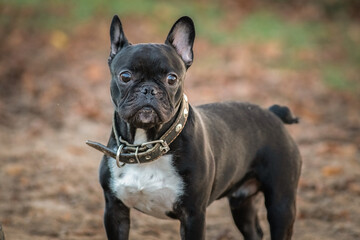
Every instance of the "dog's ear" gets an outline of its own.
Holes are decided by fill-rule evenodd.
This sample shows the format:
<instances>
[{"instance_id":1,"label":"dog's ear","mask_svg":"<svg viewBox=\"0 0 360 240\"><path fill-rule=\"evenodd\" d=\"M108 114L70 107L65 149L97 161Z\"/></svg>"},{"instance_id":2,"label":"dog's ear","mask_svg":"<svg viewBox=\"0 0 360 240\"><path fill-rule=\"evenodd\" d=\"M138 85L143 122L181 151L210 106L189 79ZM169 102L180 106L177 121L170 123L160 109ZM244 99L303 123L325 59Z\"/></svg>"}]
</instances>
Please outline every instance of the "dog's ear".
<instances>
[{"instance_id":1,"label":"dog's ear","mask_svg":"<svg viewBox=\"0 0 360 240\"><path fill-rule=\"evenodd\" d=\"M193 21L190 17L184 16L177 20L171 29L169 33L165 42L166 44L170 45L175 48L176 52L180 55L185 64L186 68L190 67L193 61L193 47L195 36L195 29Z\"/></svg>"},{"instance_id":2,"label":"dog's ear","mask_svg":"<svg viewBox=\"0 0 360 240\"><path fill-rule=\"evenodd\" d=\"M109 60L108 59L109 63L110 64L115 55L124 47L129 45L129 43L123 31L122 25L120 20L118 16L116 15L115 15L112 20L110 28L110 34L111 44Z\"/></svg>"}]
</instances>

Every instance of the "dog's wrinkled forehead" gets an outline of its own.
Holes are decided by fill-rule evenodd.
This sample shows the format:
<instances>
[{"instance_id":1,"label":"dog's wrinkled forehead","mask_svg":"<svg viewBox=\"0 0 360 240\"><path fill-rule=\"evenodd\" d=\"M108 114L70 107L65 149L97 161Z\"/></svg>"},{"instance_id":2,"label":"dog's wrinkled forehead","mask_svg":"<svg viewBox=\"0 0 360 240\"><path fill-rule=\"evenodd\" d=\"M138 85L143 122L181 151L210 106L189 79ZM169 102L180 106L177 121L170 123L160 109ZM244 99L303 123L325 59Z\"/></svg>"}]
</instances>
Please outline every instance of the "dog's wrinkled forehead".
<instances>
[{"instance_id":1,"label":"dog's wrinkled forehead","mask_svg":"<svg viewBox=\"0 0 360 240\"><path fill-rule=\"evenodd\" d=\"M111 65L111 70L115 75L124 70L129 70L133 72L139 72L153 74L165 74L171 72L175 72L182 75L186 71L186 67L181 58L177 53L174 48L165 44L138 44L134 45L130 45L122 49L115 57Z\"/></svg>"}]
</instances>

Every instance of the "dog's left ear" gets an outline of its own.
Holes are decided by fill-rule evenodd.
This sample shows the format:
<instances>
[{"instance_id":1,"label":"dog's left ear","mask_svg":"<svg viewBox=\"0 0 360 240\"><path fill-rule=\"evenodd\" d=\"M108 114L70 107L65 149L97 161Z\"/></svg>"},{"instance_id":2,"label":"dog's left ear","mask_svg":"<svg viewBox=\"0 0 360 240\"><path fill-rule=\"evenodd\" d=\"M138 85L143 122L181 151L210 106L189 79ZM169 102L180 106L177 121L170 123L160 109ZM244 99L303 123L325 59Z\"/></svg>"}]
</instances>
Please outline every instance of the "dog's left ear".
<instances>
[{"instance_id":1,"label":"dog's left ear","mask_svg":"<svg viewBox=\"0 0 360 240\"><path fill-rule=\"evenodd\" d=\"M124 33L121 22L118 16L116 15L115 15L112 20L110 28L110 34L111 46L110 55L108 60L109 64L110 64L115 55L124 47L130 45Z\"/></svg>"},{"instance_id":2,"label":"dog's left ear","mask_svg":"<svg viewBox=\"0 0 360 240\"><path fill-rule=\"evenodd\" d=\"M193 21L190 17L184 16L177 20L171 29L166 39L165 44L171 45L181 57L185 64L186 68L190 67L193 61L193 45L195 37L195 29Z\"/></svg>"}]
</instances>

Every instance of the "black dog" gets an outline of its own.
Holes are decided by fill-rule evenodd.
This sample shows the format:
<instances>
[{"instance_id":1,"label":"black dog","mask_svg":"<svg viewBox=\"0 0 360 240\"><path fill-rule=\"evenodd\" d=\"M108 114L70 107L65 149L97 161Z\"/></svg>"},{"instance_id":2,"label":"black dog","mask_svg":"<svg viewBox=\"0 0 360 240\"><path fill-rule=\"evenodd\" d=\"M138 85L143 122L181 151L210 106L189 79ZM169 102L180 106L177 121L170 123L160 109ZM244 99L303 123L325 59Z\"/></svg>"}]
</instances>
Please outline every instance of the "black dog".
<instances>
[{"instance_id":1,"label":"black dog","mask_svg":"<svg viewBox=\"0 0 360 240\"><path fill-rule=\"evenodd\" d=\"M189 17L182 17L173 25L164 44L130 44L124 34L120 20L116 15L112 21L110 30L111 46L109 65L112 76L110 91L115 109L113 127L107 147L95 142L87 143L105 153L100 169L100 181L104 191L106 203L104 222L108 239L128 239L130 223L129 215L130 207L159 218L171 218L181 220L181 239L205 239L205 218L207 206L215 200L224 197L228 197L235 224L246 239L261 239L263 234L260 226L253 197L260 191L264 193L271 233L271 239L291 239L295 216L296 191L301 167L301 158L296 145L283 126L283 122L290 123L297 122L286 107L275 106L272 110L265 110L253 104L233 102L208 104L195 107L190 106L184 92L184 82L186 70L191 66L193 59L192 49L195 36L194 24Z\"/></svg>"}]
</instances>

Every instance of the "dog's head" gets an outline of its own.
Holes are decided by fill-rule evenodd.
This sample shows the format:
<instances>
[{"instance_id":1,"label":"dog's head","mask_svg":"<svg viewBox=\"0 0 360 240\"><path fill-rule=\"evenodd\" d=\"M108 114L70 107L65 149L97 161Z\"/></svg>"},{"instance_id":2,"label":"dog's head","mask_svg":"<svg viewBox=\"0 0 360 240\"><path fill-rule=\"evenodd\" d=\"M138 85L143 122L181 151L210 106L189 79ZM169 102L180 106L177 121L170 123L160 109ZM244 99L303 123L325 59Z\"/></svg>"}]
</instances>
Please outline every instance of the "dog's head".
<instances>
[{"instance_id":1,"label":"dog's head","mask_svg":"<svg viewBox=\"0 0 360 240\"><path fill-rule=\"evenodd\" d=\"M134 44L129 43L123 31L122 25L118 16L114 16L110 27L111 47L109 61L109 65L112 77L110 90L115 109L123 120L137 128L148 129L170 121L174 117L183 97L183 83L186 71L191 66L193 59L193 46L195 35L195 31L193 21L188 17L183 17L176 21L170 31L164 44Z\"/></svg>"}]
</instances>

